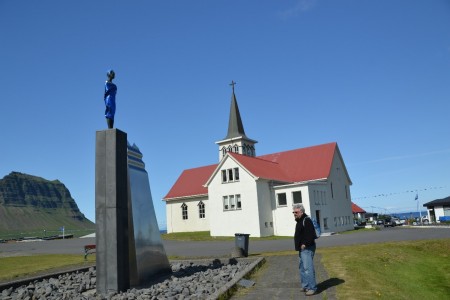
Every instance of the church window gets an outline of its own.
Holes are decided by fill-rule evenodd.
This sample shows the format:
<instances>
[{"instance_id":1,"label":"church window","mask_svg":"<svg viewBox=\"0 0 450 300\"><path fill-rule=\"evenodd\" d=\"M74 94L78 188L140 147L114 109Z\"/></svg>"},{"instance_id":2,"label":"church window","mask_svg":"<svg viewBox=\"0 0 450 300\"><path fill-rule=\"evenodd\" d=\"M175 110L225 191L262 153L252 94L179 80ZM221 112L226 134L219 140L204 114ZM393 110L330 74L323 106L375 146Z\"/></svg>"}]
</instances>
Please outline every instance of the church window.
<instances>
[{"instance_id":1,"label":"church window","mask_svg":"<svg viewBox=\"0 0 450 300\"><path fill-rule=\"evenodd\" d=\"M334 199L333 185L331 181L331 191L332 199Z\"/></svg>"},{"instance_id":2,"label":"church window","mask_svg":"<svg viewBox=\"0 0 450 300\"><path fill-rule=\"evenodd\" d=\"M298 203L302 203L302 196L301 191L295 191L292 193L293 197L293 202L294 204Z\"/></svg>"},{"instance_id":3,"label":"church window","mask_svg":"<svg viewBox=\"0 0 450 300\"><path fill-rule=\"evenodd\" d=\"M242 208L241 205L241 197L238 193L236 196L236 209L240 209Z\"/></svg>"},{"instance_id":4,"label":"church window","mask_svg":"<svg viewBox=\"0 0 450 300\"><path fill-rule=\"evenodd\" d=\"M232 182L235 181L239 181L239 168L231 168L229 169L223 170L221 171L222 179L222 183Z\"/></svg>"},{"instance_id":5,"label":"church window","mask_svg":"<svg viewBox=\"0 0 450 300\"><path fill-rule=\"evenodd\" d=\"M229 203L228 196L223 196L223 209L225 210L229 210Z\"/></svg>"},{"instance_id":6,"label":"church window","mask_svg":"<svg viewBox=\"0 0 450 300\"><path fill-rule=\"evenodd\" d=\"M205 217L205 205L201 200L198 205L199 211L199 217L200 219L204 219Z\"/></svg>"},{"instance_id":7,"label":"church window","mask_svg":"<svg viewBox=\"0 0 450 300\"><path fill-rule=\"evenodd\" d=\"M278 206L286 206L287 204L287 202L286 193L279 193L278 195L277 193L278 202Z\"/></svg>"},{"instance_id":8,"label":"church window","mask_svg":"<svg viewBox=\"0 0 450 300\"><path fill-rule=\"evenodd\" d=\"M228 181L233 181L233 170L232 169L228 169Z\"/></svg>"},{"instance_id":9,"label":"church window","mask_svg":"<svg viewBox=\"0 0 450 300\"><path fill-rule=\"evenodd\" d=\"M230 209L235 209L236 205L235 207L235 199L234 195L230 195L229 198Z\"/></svg>"},{"instance_id":10,"label":"church window","mask_svg":"<svg viewBox=\"0 0 450 300\"><path fill-rule=\"evenodd\" d=\"M226 151L227 152L225 147L222 147L222 155L225 156L226 155Z\"/></svg>"},{"instance_id":11,"label":"church window","mask_svg":"<svg viewBox=\"0 0 450 300\"><path fill-rule=\"evenodd\" d=\"M231 195L223 196L223 207L224 211L233 210L240 210L241 208L241 198L240 194L235 194L237 195Z\"/></svg>"},{"instance_id":12,"label":"church window","mask_svg":"<svg viewBox=\"0 0 450 300\"><path fill-rule=\"evenodd\" d=\"M188 218L188 208L186 204L184 202L181 207L182 209L182 218L183 220L187 220Z\"/></svg>"},{"instance_id":13,"label":"church window","mask_svg":"<svg viewBox=\"0 0 450 300\"><path fill-rule=\"evenodd\" d=\"M234 145L234 151L235 153L239 153L239 146L238 145Z\"/></svg>"},{"instance_id":14,"label":"church window","mask_svg":"<svg viewBox=\"0 0 450 300\"><path fill-rule=\"evenodd\" d=\"M226 170L222 170L222 183L227 182L227 171Z\"/></svg>"},{"instance_id":15,"label":"church window","mask_svg":"<svg viewBox=\"0 0 450 300\"><path fill-rule=\"evenodd\" d=\"M232 147L230 144L227 149L227 152L232 152Z\"/></svg>"}]
</instances>

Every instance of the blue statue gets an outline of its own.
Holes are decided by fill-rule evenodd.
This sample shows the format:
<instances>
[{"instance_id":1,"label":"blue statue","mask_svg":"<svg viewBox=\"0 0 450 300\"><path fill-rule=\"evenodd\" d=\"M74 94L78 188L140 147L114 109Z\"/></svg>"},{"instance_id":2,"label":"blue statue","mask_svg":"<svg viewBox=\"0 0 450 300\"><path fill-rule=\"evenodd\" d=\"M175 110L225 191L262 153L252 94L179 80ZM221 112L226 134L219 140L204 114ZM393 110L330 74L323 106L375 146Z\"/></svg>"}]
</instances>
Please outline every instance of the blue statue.
<instances>
[{"instance_id":1,"label":"blue statue","mask_svg":"<svg viewBox=\"0 0 450 300\"><path fill-rule=\"evenodd\" d=\"M107 75L108 79L105 84L105 89L104 100L106 108L105 111L105 115L107 123L109 129L113 128L114 122L114 117L116 109L116 103L115 99L116 97L117 87L112 81L115 77L115 72L112 70L108 70Z\"/></svg>"}]
</instances>

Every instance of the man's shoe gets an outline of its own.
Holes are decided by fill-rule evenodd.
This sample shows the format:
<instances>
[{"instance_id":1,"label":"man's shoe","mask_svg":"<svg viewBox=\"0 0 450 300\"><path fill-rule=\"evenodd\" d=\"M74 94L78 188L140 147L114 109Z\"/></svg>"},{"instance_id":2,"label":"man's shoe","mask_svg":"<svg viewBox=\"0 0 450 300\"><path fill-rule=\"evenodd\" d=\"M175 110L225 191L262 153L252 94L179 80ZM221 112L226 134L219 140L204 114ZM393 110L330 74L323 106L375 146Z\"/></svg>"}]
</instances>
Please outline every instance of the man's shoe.
<instances>
[{"instance_id":1,"label":"man's shoe","mask_svg":"<svg viewBox=\"0 0 450 300\"><path fill-rule=\"evenodd\" d=\"M311 290L307 290L305 294L307 296L311 296L317 293L315 292L317 291Z\"/></svg>"}]
</instances>

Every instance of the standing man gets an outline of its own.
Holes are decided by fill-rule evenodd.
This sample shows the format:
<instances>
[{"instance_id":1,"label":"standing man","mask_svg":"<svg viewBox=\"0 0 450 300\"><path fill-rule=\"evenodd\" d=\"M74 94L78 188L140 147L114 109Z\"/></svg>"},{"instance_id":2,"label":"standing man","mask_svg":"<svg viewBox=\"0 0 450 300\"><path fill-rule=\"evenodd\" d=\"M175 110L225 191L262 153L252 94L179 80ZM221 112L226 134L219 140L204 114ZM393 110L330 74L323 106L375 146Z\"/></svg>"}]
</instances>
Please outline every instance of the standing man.
<instances>
[{"instance_id":1,"label":"standing man","mask_svg":"<svg viewBox=\"0 0 450 300\"><path fill-rule=\"evenodd\" d=\"M299 259L300 257L299 267L302 290L304 291L306 296L310 296L316 294L317 290L313 260L316 248L315 240L316 236L314 226L312 220L306 215L304 207L302 204L293 204L293 213L296 221L296 225L294 238L295 246L295 250L299 252Z\"/></svg>"},{"instance_id":2,"label":"standing man","mask_svg":"<svg viewBox=\"0 0 450 300\"><path fill-rule=\"evenodd\" d=\"M115 99L116 97L117 87L112 81L115 77L115 73L112 69L107 72L107 77L108 79L105 84L104 102L106 107L105 111L105 115L107 123L109 129L113 128L114 124L114 118L116 107L116 103Z\"/></svg>"}]
</instances>

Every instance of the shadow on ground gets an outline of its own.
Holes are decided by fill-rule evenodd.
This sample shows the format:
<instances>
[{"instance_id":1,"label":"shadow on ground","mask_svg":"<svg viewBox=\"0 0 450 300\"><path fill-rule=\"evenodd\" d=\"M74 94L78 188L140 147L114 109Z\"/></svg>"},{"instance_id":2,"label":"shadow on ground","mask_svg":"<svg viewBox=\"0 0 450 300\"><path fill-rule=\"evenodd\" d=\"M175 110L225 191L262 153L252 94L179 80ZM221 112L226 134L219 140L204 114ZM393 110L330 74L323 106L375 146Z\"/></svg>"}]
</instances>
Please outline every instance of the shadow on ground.
<instances>
[{"instance_id":1,"label":"shadow on ground","mask_svg":"<svg viewBox=\"0 0 450 300\"><path fill-rule=\"evenodd\" d=\"M318 292L320 292L324 291L328 289L344 283L346 281L338 278L330 278L322 282L317 285Z\"/></svg>"}]
</instances>

